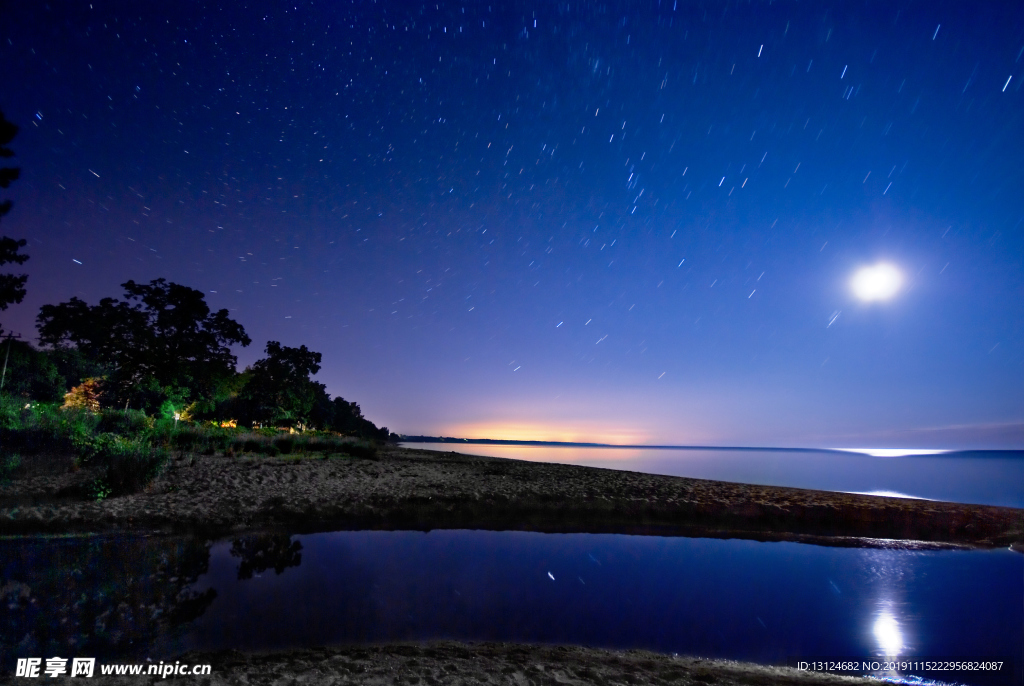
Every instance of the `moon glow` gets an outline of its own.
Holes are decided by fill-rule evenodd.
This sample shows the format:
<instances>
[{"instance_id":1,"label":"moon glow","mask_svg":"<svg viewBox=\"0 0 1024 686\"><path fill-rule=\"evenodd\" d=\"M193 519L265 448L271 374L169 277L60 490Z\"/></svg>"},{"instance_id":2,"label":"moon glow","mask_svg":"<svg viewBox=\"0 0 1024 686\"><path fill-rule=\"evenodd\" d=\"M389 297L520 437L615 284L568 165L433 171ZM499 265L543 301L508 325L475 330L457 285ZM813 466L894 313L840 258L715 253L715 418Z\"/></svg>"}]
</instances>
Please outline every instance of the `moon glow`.
<instances>
[{"instance_id":1,"label":"moon glow","mask_svg":"<svg viewBox=\"0 0 1024 686\"><path fill-rule=\"evenodd\" d=\"M864 301L877 301L886 300L894 296L901 286L903 281L902 275L896 267L885 263L881 263L859 269L854 275L850 284L855 296Z\"/></svg>"}]
</instances>

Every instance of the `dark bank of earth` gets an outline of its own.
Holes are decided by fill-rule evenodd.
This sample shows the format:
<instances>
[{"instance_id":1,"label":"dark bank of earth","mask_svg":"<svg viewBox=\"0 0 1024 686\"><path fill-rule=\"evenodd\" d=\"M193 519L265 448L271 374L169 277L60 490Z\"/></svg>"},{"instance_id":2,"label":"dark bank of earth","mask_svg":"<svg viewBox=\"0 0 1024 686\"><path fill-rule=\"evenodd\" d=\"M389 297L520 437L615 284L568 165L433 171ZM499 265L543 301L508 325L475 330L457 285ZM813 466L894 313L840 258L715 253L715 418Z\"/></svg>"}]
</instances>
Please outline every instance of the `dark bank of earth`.
<instances>
[{"instance_id":1,"label":"dark bank of earth","mask_svg":"<svg viewBox=\"0 0 1024 686\"><path fill-rule=\"evenodd\" d=\"M347 529L428 529L449 528L674 535L801 541L827 545L999 547L1024 543L1024 509L889 498L732 483L390 447L376 460L341 458L237 458L190 456L176 458L146 493L91 502L80 495L96 476L87 470L70 471L70 458L58 456L30 465L26 471L0 487L0 536L121 531L191 533L215 536L247 530L280 529L299 534Z\"/></svg>"},{"instance_id":2,"label":"dark bank of earth","mask_svg":"<svg viewBox=\"0 0 1024 686\"><path fill-rule=\"evenodd\" d=\"M129 684L192 683L216 686L231 684L275 685L313 684L326 686L348 684L418 684L424 686L502 685L515 686L556 684L582 686L596 684L703 686L820 686L868 686L879 681L798 671L794 669L725 661L670 656L643 651L610 651L578 647L491 643L475 644L440 642L422 645L412 644L327 648L263 654L244 654L236 652L194 653L179 658L185 664L211 664L211 675L199 677L169 677L166 681L158 676L96 677L88 681L100 684Z\"/></svg>"}]
</instances>

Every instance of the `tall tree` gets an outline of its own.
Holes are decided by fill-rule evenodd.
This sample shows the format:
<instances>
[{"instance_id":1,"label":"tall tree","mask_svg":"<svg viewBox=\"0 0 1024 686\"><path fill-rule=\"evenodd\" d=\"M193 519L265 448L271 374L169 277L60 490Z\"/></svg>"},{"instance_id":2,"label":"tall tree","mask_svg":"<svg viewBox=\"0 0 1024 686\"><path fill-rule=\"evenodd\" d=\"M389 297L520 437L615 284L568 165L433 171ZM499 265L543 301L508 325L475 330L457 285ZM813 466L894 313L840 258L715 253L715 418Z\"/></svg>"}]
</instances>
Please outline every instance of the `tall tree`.
<instances>
[{"instance_id":1,"label":"tall tree","mask_svg":"<svg viewBox=\"0 0 1024 686\"><path fill-rule=\"evenodd\" d=\"M58 368L45 352L36 349L26 341L4 341L0 351L0 363L7 362L4 374L3 394L48 402L59 401L68 390Z\"/></svg>"},{"instance_id":2,"label":"tall tree","mask_svg":"<svg viewBox=\"0 0 1024 686\"><path fill-rule=\"evenodd\" d=\"M26 294L24 286L28 275L0 274L0 311L5 310L11 303L20 303ZM19 253L19 248L26 246L25 239L17 240L4 236L0 238L0 265L10 263L23 264L29 257ZM7 146L17 133L18 127L8 121L0 110L0 158L9 158L14 156L14 152ZM0 171L0 188L8 188L11 182L19 178L20 168L2 167ZM0 217L6 215L12 207L12 200L0 201Z\"/></svg>"},{"instance_id":3,"label":"tall tree","mask_svg":"<svg viewBox=\"0 0 1024 686\"><path fill-rule=\"evenodd\" d=\"M62 304L43 306L37 319L41 343L55 347L72 343L86 358L110 366L118 400L126 399L133 389L155 384L164 389L186 389L193 399L211 397L216 387L235 373L236 358L227 347L232 344L248 345L252 342L241 325L231 319L226 308L212 314L201 291L157 278L148 284L124 283L125 300L106 298L92 307L76 297Z\"/></svg>"},{"instance_id":4,"label":"tall tree","mask_svg":"<svg viewBox=\"0 0 1024 686\"><path fill-rule=\"evenodd\" d=\"M305 345L295 348L284 346L276 341L269 341L265 350L267 357L257 361L246 372L250 377L238 396L239 419L246 423L280 426L308 425L319 400L326 395L323 384L312 381L309 377L320 370L321 354L307 349Z\"/></svg>"}]
</instances>

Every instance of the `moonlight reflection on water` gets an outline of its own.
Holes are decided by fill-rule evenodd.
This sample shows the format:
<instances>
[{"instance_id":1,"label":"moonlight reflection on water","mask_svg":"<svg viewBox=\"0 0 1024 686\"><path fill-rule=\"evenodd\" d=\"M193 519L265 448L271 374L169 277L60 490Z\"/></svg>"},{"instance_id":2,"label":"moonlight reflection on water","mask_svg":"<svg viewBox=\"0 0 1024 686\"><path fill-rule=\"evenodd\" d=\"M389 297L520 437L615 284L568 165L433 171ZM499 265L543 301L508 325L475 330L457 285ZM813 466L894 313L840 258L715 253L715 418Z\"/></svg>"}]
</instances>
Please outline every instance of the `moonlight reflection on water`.
<instances>
[{"instance_id":1,"label":"moonlight reflection on water","mask_svg":"<svg viewBox=\"0 0 1024 686\"><path fill-rule=\"evenodd\" d=\"M904 649L903 637L899 622L889 607L884 607L878 611L873 627L873 634L877 642L880 654L889 657L895 657L901 655Z\"/></svg>"}]
</instances>

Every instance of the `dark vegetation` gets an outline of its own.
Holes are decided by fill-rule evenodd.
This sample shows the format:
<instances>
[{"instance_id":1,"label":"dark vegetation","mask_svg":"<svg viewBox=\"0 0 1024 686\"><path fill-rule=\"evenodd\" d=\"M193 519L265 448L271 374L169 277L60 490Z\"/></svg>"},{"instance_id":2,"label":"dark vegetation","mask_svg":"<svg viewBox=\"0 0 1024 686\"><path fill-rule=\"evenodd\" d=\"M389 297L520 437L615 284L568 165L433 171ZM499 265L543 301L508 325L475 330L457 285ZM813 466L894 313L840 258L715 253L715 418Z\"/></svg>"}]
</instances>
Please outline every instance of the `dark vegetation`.
<instances>
[{"instance_id":1,"label":"dark vegetation","mask_svg":"<svg viewBox=\"0 0 1024 686\"><path fill-rule=\"evenodd\" d=\"M293 348L271 340L265 347L266 356L239 373L229 344L247 345L251 342L241 325L229 318L227 310L211 313L200 291L159 279L144 285L126 281L124 302L106 297L93 307L76 298L61 304L43 306L37 319L42 350L19 344L19 358L11 368L12 384L41 400L55 400L53 396L93 377L95 401L68 399L69 404L97 402L100 407L134 408L164 419L228 422L251 428L276 427L333 431L370 439L387 440L390 434L363 417L357 404L329 396L324 385L309 378L320 370L321 354L303 347Z\"/></svg>"},{"instance_id":2,"label":"dark vegetation","mask_svg":"<svg viewBox=\"0 0 1024 686\"><path fill-rule=\"evenodd\" d=\"M21 302L25 295L26 275L0 274L0 311L6 310L10 304ZM4 236L0 238L0 265L10 263L23 264L29 257L19 253L19 249L27 244L24 239L17 240ZM9 158L14 156L14 152L7 146L17 133L18 127L8 121L0 110L0 158ZM5 189L20 176L20 169L12 167L0 167L0 188ZM0 219L10 211L12 204L11 200L0 201Z\"/></svg>"},{"instance_id":3,"label":"dark vegetation","mask_svg":"<svg viewBox=\"0 0 1024 686\"><path fill-rule=\"evenodd\" d=\"M104 298L92 306L77 298L41 308L37 319L40 348L11 334L0 339L3 369L0 373L0 482L24 469L27 457L42 454L75 454L77 467L98 467L103 474L94 485L93 497L103 497L138 492L157 476L173 452L233 456L242 454L343 455L374 458L377 444L397 437L363 417L358 404L328 394L324 385L309 378L320 370L321 353L269 341L265 357L239 373L230 346L252 343L241 324L231 319L227 309L212 312L202 291L158 278L147 284L125 281L123 299ZM0 274L0 311L24 299L27 275ZM27 242L0 236L0 264L23 264L29 257L18 252ZM15 154L6 146L19 130L0 114L0 158ZM19 177L19 168L0 167L0 189ZM0 202L0 218L11 210L11 201Z\"/></svg>"},{"instance_id":4,"label":"dark vegetation","mask_svg":"<svg viewBox=\"0 0 1024 686\"><path fill-rule=\"evenodd\" d=\"M375 442L329 432L311 431L291 435L275 428L251 430L155 418L139 410L102 409L95 412L87 409L62 407L55 403L33 403L9 396L0 396L0 481L15 477L33 456L52 454L74 454L76 468L95 467L101 472L87 495L96 499L139 492L156 477L173 455L200 455L232 457L243 455L376 458L378 449Z\"/></svg>"}]
</instances>

